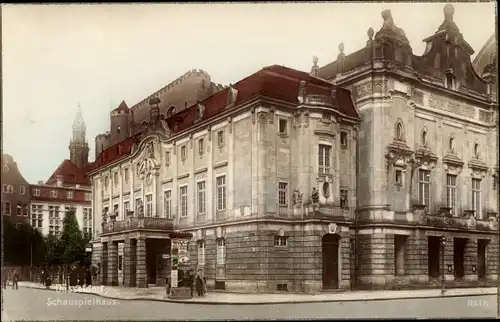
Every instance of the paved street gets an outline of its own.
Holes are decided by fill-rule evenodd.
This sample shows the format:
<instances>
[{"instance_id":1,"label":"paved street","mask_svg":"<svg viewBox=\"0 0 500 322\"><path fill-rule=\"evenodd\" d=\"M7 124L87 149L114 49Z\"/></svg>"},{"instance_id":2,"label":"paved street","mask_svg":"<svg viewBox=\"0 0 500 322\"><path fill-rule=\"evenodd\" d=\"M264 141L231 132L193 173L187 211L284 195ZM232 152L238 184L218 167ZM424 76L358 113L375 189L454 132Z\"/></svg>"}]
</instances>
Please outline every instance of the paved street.
<instances>
[{"instance_id":1,"label":"paved street","mask_svg":"<svg viewBox=\"0 0 500 322\"><path fill-rule=\"evenodd\" d=\"M450 298L403 300L367 301L324 303L316 303L257 305L211 305L174 303L147 301L112 300L93 295L32 289L23 287L18 290L7 289L3 293L3 311L2 321L29 320L117 320L132 319L136 320L167 319L176 320L199 319L205 320L210 319L220 320L225 319L237 320L246 319L294 319L317 318L450 318L496 317L496 299L495 295Z\"/></svg>"}]
</instances>

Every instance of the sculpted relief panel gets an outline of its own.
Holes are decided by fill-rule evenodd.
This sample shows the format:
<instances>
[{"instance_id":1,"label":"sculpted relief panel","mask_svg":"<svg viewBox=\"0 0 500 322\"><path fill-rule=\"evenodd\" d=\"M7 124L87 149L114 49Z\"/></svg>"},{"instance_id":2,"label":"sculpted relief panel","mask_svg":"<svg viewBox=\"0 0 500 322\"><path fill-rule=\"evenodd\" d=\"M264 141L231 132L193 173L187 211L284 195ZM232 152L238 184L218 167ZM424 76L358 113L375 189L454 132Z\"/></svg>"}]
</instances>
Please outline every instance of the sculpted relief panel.
<instances>
[{"instance_id":1,"label":"sculpted relief panel","mask_svg":"<svg viewBox=\"0 0 500 322\"><path fill-rule=\"evenodd\" d=\"M433 94L431 94L429 98L429 106L433 108L438 109L469 118L473 119L477 119L482 122L491 122L491 112L483 110L479 110L479 118L476 114L476 108L470 105L456 101L443 98L443 97Z\"/></svg>"},{"instance_id":2,"label":"sculpted relief panel","mask_svg":"<svg viewBox=\"0 0 500 322\"><path fill-rule=\"evenodd\" d=\"M354 91L353 92L355 99L357 99L370 95L372 92L377 93L381 93L384 88L384 86L382 86L387 84L386 80L385 82L381 80L377 80L375 81L368 81L358 85L354 87Z\"/></svg>"}]
</instances>

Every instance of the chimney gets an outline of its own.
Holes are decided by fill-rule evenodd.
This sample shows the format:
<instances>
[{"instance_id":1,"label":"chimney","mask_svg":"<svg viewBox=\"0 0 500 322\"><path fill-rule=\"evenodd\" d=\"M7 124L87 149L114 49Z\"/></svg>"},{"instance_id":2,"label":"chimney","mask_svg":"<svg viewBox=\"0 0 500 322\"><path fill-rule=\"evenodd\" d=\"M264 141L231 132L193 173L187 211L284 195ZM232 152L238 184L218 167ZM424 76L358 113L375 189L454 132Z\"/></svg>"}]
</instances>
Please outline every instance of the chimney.
<instances>
[{"instance_id":1,"label":"chimney","mask_svg":"<svg viewBox=\"0 0 500 322\"><path fill-rule=\"evenodd\" d=\"M38 185L44 185L44 182L42 181L38 181Z\"/></svg>"},{"instance_id":2,"label":"chimney","mask_svg":"<svg viewBox=\"0 0 500 322\"><path fill-rule=\"evenodd\" d=\"M62 175L57 175L56 178L56 183L57 187L62 187L63 185L64 176Z\"/></svg>"}]
</instances>

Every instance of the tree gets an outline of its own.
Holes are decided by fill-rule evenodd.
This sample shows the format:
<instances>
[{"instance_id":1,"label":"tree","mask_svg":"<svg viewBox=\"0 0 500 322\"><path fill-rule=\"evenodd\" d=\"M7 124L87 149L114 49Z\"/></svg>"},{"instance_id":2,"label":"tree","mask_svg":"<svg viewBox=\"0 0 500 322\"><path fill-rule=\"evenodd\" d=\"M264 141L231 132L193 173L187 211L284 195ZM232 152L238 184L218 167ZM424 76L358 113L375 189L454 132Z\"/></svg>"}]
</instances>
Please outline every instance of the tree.
<instances>
[{"instance_id":1,"label":"tree","mask_svg":"<svg viewBox=\"0 0 500 322\"><path fill-rule=\"evenodd\" d=\"M63 223L63 230L58 242L58 248L57 246L58 253L60 259L63 264L70 264L76 262L81 262L85 257L85 240L81 231L79 228L77 220L75 214L75 210L67 211Z\"/></svg>"},{"instance_id":2,"label":"tree","mask_svg":"<svg viewBox=\"0 0 500 322\"><path fill-rule=\"evenodd\" d=\"M10 222L7 218L3 223L4 260L6 264L24 266L32 265L37 266L43 262L45 255L45 242L43 237L39 231L33 228L28 223L18 223L15 225Z\"/></svg>"}]
</instances>

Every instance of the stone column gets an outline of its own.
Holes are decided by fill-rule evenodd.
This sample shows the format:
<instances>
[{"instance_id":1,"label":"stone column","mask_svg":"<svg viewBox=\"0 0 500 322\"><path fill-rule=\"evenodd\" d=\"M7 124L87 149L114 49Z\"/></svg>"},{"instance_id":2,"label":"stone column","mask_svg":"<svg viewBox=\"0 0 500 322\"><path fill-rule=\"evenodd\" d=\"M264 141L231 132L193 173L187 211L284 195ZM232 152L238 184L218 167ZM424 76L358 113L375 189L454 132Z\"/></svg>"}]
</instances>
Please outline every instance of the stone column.
<instances>
[{"instance_id":1,"label":"stone column","mask_svg":"<svg viewBox=\"0 0 500 322\"><path fill-rule=\"evenodd\" d=\"M102 251L101 261L100 274L100 279L101 285L107 285L107 280L108 260L108 242L103 242Z\"/></svg>"},{"instance_id":2,"label":"stone column","mask_svg":"<svg viewBox=\"0 0 500 322\"><path fill-rule=\"evenodd\" d=\"M117 265L118 259L118 243L111 240L108 244L108 285L112 285L113 286L118 285L118 269Z\"/></svg>"},{"instance_id":3,"label":"stone column","mask_svg":"<svg viewBox=\"0 0 500 322\"><path fill-rule=\"evenodd\" d=\"M477 251L477 239L473 239L469 238L466 243L464 253L464 279L468 281L477 281L478 279L477 268L478 270L477 260L478 256ZM475 271L473 271L473 266L475 266Z\"/></svg>"},{"instance_id":4,"label":"stone column","mask_svg":"<svg viewBox=\"0 0 500 322\"><path fill-rule=\"evenodd\" d=\"M130 238L128 235L125 237L124 244L124 248L123 253L124 251L123 257L124 255L123 262L123 271L124 285L128 287L132 286L132 263L131 259L132 247Z\"/></svg>"},{"instance_id":5,"label":"stone column","mask_svg":"<svg viewBox=\"0 0 500 322\"><path fill-rule=\"evenodd\" d=\"M146 240L144 237L140 237L137 239L136 258L136 286L140 288L148 288L147 276L146 255Z\"/></svg>"}]
</instances>

